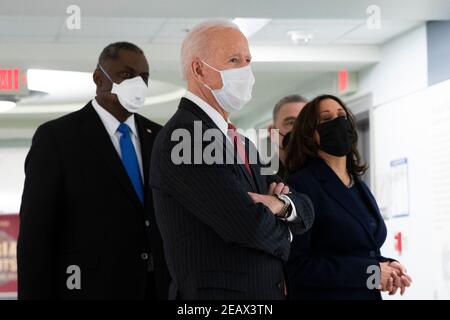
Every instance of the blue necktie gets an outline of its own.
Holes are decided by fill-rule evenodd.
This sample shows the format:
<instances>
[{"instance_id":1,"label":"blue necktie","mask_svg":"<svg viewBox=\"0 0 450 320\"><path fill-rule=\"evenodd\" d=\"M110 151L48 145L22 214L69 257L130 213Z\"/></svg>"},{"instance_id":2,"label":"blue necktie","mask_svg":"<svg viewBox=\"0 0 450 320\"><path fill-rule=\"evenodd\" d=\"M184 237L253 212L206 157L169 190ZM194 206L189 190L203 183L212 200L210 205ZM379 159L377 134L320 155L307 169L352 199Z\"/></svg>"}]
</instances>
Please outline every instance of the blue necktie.
<instances>
[{"instance_id":1,"label":"blue necktie","mask_svg":"<svg viewBox=\"0 0 450 320\"><path fill-rule=\"evenodd\" d=\"M138 197L143 204L144 202L144 195L142 182L140 170L138 161L135 149L131 139L131 130L129 126L124 123L120 123L118 130L121 134L120 141L120 146L123 164L135 190Z\"/></svg>"}]
</instances>

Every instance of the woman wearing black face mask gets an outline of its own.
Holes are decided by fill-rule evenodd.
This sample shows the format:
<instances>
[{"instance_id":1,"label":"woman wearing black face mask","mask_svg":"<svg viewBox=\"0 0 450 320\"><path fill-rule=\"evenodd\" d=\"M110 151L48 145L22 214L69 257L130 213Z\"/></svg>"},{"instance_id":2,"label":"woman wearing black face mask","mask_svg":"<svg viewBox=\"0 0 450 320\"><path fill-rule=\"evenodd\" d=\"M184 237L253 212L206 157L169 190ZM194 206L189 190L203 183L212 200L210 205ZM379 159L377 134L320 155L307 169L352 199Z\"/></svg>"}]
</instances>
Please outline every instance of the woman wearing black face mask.
<instances>
[{"instance_id":1,"label":"woman wearing black face mask","mask_svg":"<svg viewBox=\"0 0 450 320\"><path fill-rule=\"evenodd\" d=\"M369 189L359 178L367 168L361 161L357 148L357 135L354 118L341 100L331 95L321 95L305 105L295 123L287 149L286 164L290 174L287 182L294 190L307 194L313 202L316 216L314 225L306 234L294 237L291 249L291 255L287 265L287 286L290 299L381 299L380 289L394 295L398 288L402 294L411 281L404 267L398 262L384 257L380 254L380 249L386 238L387 231L376 202Z\"/></svg>"}]
</instances>

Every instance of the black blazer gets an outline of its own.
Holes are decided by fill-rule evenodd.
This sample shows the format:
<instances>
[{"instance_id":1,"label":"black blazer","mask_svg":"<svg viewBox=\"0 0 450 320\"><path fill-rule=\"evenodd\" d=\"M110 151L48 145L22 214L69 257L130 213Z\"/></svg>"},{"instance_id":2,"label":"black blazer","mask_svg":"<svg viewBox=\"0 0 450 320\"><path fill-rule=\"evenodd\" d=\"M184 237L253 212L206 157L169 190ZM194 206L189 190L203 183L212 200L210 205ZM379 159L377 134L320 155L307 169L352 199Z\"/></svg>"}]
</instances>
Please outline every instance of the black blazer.
<instances>
[{"instance_id":1,"label":"black blazer","mask_svg":"<svg viewBox=\"0 0 450 320\"><path fill-rule=\"evenodd\" d=\"M253 177L248 173L243 164L174 164L171 158L172 149L181 142L171 136L177 128L189 134L192 139L191 157L194 157L194 121L198 123L203 133L208 129L219 130L206 113L190 100L183 98L176 113L159 133L154 145L151 168L151 185L153 192L156 219L162 235L167 262L173 281L170 297L184 299L284 299L284 277L282 260L287 260L290 248L289 227L293 234L303 232L311 226L313 218L312 206L306 195L292 194L291 198L296 206L298 215L301 219L289 224L277 219L263 204L253 204L246 191L266 193L268 184L273 180L272 176L261 176L259 164L251 165ZM214 145L225 154L228 149L215 140ZM201 138L195 141L200 143L201 152L212 142L202 142ZM226 146L230 144L222 133L223 142ZM247 148L255 148L246 139Z\"/></svg>"},{"instance_id":2,"label":"black blazer","mask_svg":"<svg viewBox=\"0 0 450 320\"><path fill-rule=\"evenodd\" d=\"M303 169L290 175L287 181L297 191L307 194L313 202L316 218L313 226L305 235L296 236L293 242L290 257L287 265L289 297L293 299L381 299L379 290L368 290L367 281L371 274L367 274L367 268L372 265L377 265L381 262L389 260L381 256L380 249L386 238L386 227L376 202L370 191L364 183L358 179L356 181L363 191L364 197L378 223L377 231L374 236L369 230L368 224L358 206L347 192L346 188L328 165L322 160L318 158L312 158Z\"/></svg>"},{"instance_id":3,"label":"black blazer","mask_svg":"<svg viewBox=\"0 0 450 320\"><path fill-rule=\"evenodd\" d=\"M146 195L144 207L140 202L109 136L93 106L89 103L83 109L42 125L35 134L25 165L26 176L20 212L21 219L17 253L18 263L18 299L51 299L55 298L72 299L142 299L151 295L153 273L147 271L153 268L156 276L157 296L166 300L170 280L163 256L161 238L155 222L151 194L148 190L148 178L151 152L154 139L161 127L139 115L135 115L140 140ZM69 265L78 265L81 271L81 290L68 290L66 283L69 276L66 272ZM147 260L144 253L150 254Z\"/></svg>"}]
</instances>

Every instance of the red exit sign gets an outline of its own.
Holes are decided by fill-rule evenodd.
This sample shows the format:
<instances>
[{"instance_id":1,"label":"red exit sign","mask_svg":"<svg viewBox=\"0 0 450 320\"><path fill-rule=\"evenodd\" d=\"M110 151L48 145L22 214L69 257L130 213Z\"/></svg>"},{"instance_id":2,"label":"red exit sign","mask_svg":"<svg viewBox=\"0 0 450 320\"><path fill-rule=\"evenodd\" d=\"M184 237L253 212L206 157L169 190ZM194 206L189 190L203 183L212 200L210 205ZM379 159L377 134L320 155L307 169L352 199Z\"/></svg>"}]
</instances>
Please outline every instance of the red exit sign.
<instances>
[{"instance_id":1,"label":"red exit sign","mask_svg":"<svg viewBox=\"0 0 450 320\"><path fill-rule=\"evenodd\" d=\"M345 92L347 90L348 86L348 71L346 70L339 70L338 73L338 92L341 93Z\"/></svg>"},{"instance_id":2,"label":"red exit sign","mask_svg":"<svg viewBox=\"0 0 450 320\"><path fill-rule=\"evenodd\" d=\"M20 69L0 69L0 92L5 91L18 91L20 88Z\"/></svg>"}]
</instances>

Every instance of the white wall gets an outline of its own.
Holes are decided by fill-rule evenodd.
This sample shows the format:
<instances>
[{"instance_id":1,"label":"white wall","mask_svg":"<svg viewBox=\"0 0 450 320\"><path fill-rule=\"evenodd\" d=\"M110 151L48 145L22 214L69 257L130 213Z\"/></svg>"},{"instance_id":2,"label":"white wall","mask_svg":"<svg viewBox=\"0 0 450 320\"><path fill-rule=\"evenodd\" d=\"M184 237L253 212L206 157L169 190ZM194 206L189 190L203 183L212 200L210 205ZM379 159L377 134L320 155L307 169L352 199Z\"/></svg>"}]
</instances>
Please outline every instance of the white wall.
<instances>
[{"instance_id":1,"label":"white wall","mask_svg":"<svg viewBox=\"0 0 450 320\"><path fill-rule=\"evenodd\" d=\"M20 208L21 197L25 175L24 174L24 162L29 148L0 148L0 214L5 213L18 213Z\"/></svg>"},{"instance_id":2,"label":"white wall","mask_svg":"<svg viewBox=\"0 0 450 320\"><path fill-rule=\"evenodd\" d=\"M372 93L374 106L376 106L427 87L427 50L426 25L421 26L395 38L384 44L381 49L381 58L379 63L374 66L360 72L359 77L359 90L360 94Z\"/></svg>"},{"instance_id":3,"label":"white wall","mask_svg":"<svg viewBox=\"0 0 450 320\"><path fill-rule=\"evenodd\" d=\"M382 251L384 255L392 257L404 263L414 280L413 287L409 289L404 297L390 297L385 294L384 299L449 299L450 292L450 202L446 193L450 192L450 145L450 129L447 128L450 121L450 81L427 88L427 50L426 27L421 26L383 45L381 52L381 61L376 65L360 72L360 81L359 94L371 93L374 105L371 114L372 157L371 162L372 188L383 213L387 218L388 236ZM393 217L395 205L402 201L393 194L393 179L390 161L402 158L408 158L408 176L407 174L409 217ZM394 237L397 232L402 232L404 250L401 254L394 249Z\"/></svg>"},{"instance_id":4,"label":"white wall","mask_svg":"<svg viewBox=\"0 0 450 320\"><path fill-rule=\"evenodd\" d=\"M405 299L450 299L450 133L450 94L450 80L414 93L378 106L374 111L373 122L375 137L374 154L375 162L375 196L387 220L388 236L382 251L385 255L401 261L408 269L414 281L413 287L407 291ZM406 180L409 189L405 198L409 207L408 216L394 217L396 204L401 203L403 197L393 195L395 178L392 174L391 161L401 158L408 158L408 172ZM394 249L394 235L400 231L404 237L404 249L401 254Z\"/></svg>"}]
</instances>

